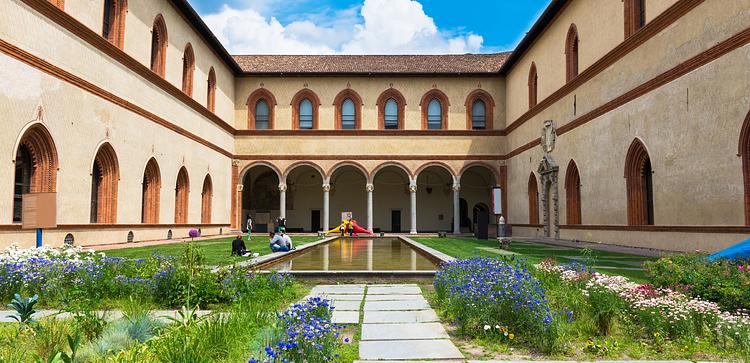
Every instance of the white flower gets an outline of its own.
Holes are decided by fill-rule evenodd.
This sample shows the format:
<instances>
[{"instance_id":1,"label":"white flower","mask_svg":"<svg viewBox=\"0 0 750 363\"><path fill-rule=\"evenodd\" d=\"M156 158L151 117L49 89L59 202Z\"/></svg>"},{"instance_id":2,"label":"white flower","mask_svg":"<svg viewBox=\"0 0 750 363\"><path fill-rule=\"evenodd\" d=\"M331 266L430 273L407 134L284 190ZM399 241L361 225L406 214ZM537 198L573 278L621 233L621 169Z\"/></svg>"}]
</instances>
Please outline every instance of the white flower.
<instances>
[{"instance_id":1,"label":"white flower","mask_svg":"<svg viewBox=\"0 0 750 363\"><path fill-rule=\"evenodd\" d=\"M484 330L486 331L491 329L490 325L484 325Z\"/></svg>"}]
</instances>

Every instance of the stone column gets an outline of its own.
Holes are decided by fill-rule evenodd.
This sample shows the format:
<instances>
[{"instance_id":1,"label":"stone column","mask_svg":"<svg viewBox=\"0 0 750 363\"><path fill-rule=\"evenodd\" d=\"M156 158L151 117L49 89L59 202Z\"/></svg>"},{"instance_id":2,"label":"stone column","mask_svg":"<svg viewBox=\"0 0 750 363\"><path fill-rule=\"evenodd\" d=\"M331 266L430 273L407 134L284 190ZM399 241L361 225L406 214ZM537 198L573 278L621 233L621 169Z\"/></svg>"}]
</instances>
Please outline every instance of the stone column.
<instances>
[{"instance_id":1,"label":"stone column","mask_svg":"<svg viewBox=\"0 0 750 363\"><path fill-rule=\"evenodd\" d=\"M280 199L279 201L280 205L279 204L280 216L282 218L286 218L286 195L287 185L284 183L280 183L279 185Z\"/></svg>"},{"instance_id":2,"label":"stone column","mask_svg":"<svg viewBox=\"0 0 750 363\"><path fill-rule=\"evenodd\" d=\"M323 191L323 232L330 230L329 219L329 194L331 186L327 183L322 185Z\"/></svg>"},{"instance_id":3,"label":"stone column","mask_svg":"<svg viewBox=\"0 0 750 363\"><path fill-rule=\"evenodd\" d=\"M457 181L454 183L452 188L453 192L453 234L460 234L460 183Z\"/></svg>"},{"instance_id":4,"label":"stone column","mask_svg":"<svg viewBox=\"0 0 750 363\"><path fill-rule=\"evenodd\" d=\"M411 211L411 219L410 234L417 234L417 185L415 180L409 186L410 197Z\"/></svg>"},{"instance_id":5,"label":"stone column","mask_svg":"<svg viewBox=\"0 0 750 363\"><path fill-rule=\"evenodd\" d=\"M371 231L373 230L373 199L374 183L366 183L367 199L367 229Z\"/></svg>"},{"instance_id":6,"label":"stone column","mask_svg":"<svg viewBox=\"0 0 750 363\"><path fill-rule=\"evenodd\" d=\"M371 239L367 241L367 268L368 272L373 270L373 239L372 241Z\"/></svg>"}]
</instances>

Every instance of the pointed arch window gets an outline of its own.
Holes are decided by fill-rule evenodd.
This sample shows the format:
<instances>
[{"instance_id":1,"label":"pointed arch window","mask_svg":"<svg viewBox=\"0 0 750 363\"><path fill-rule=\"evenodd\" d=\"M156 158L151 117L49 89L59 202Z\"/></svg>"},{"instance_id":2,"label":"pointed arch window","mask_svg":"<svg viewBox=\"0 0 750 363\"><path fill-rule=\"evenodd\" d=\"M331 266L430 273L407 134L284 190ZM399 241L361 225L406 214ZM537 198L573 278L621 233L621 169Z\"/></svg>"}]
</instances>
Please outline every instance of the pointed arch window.
<instances>
[{"instance_id":1,"label":"pointed arch window","mask_svg":"<svg viewBox=\"0 0 750 363\"><path fill-rule=\"evenodd\" d=\"M152 71L165 78L166 56L166 51L168 43L168 39L167 28L163 17L160 13L155 19L152 28L151 50L150 67Z\"/></svg>"},{"instance_id":2,"label":"pointed arch window","mask_svg":"<svg viewBox=\"0 0 750 363\"><path fill-rule=\"evenodd\" d=\"M645 0L624 0L625 25L625 38L632 36L636 32L646 25L646 9Z\"/></svg>"},{"instance_id":3,"label":"pointed arch window","mask_svg":"<svg viewBox=\"0 0 750 363\"><path fill-rule=\"evenodd\" d=\"M528 88L529 108L532 108L537 105L538 89L538 77L537 70L536 66L534 62L532 62L529 72L528 83Z\"/></svg>"},{"instance_id":4,"label":"pointed arch window","mask_svg":"<svg viewBox=\"0 0 750 363\"><path fill-rule=\"evenodd\" d=\"M571 24L566 39L565 51L566 59L566 81L569 82L579 75L579 38L576 26L575 24Z\"/></svg>"},{"instance_id":5,"label":"pointed arch window","mask_svg":"<svg viewBox=\"0 0 750 363\"><path fill-rule=\"evenodd\" d=\"M579 172L576 164L572 159L568 166L565 179L566 197L566 216L567 224L581 224L581 185Z\"/></svg>"},{"instance_id":6,"label":"pointed arch window","mask_svg":"<svg viewBox=\"0 0 750 363\"><path fill-rule=\"evenodd\" d=\"M745 225L750 226L750 112L748 112L742 127L740 134L738 154L741 156L744 194Z\"/></svg>"},{"instance_id":7,"label":"pointed arch window","mask_svg":"<svg viewBox=\"0 0 750 363\"><path fill-rule=\"evenodd\" d=\"M159 166L154 158L151 158L147 164L144 173L142 184L142 199L141 222L145 224L159 224L160 202L160 196L161 182Z\"/></svg>"},{"instance_id":8,"label":"pointed arch window","mask_svg":"<svg viewBox=\"0 0 750 363\"><path fill-rule=\"evenodd\" d=\"M650 158L645 147L637 138L631 145L627 154L625 166L625 173L627 193L628 219L628 225L654 225L654 203L652 169Z\"/></svg>"},{"instance_id":9,"label":"pointed arch window","mask_svg":"<svg viewBox=\"0 0 750 363\"><path fill-rule=\"evenodd\" d=\"M182 85L182 91L186 94L192 97L193 91L193 85L195 69L195 58L192 46L189 42L185 48L183 58Z\"/></svg>"},{"instance_id":10,"label":"pointed arch window","mask_svg":"<svg viewBox=\"0 0 750 363\"><path fill-rule=\"evenodd\" d=\"M389 88L380 94L376 104L378 111L378 129L402 129L404 122L404 114L406 103L405 99L401 93L395 88Z\"/></svg>"},{"instance_id":11,"label":"pointed arch window","mask_svg":"<svg viewBox=\"0 0 750 363\"><path fill-rule=\"evenodd\" d=\"M533 172L530 175L528 183L528 196L529 224L535 225L539 223L539 214L538 185L537 180Z\"/></svg>"},{"instance_id":12,"label":"pointed arch window","mask_svg":"<svg viewBox=\"0 0 750 363\"><path fill-rule=\"evenodd\" d=\"M182 167L178 173L175 190L175 224L187 224L188 221L189 188L189 178L185 167Z\"/></svg>"},{"instance_id":13,"label":"pointed arch window","mask_svg":"<svg viewBox=\"0 0 750 363\"><path fill-rule=\"evenodd\" d=\"M471 123L471 129L486 129L487 124L486 111L486 107L485 103L481 100L475 100L472 106Z\"/></svg>"},{"instance_id":14,"label":"pointed arch window","mask_svg":"<svg viewBox=\"0 0 750 363\"><path fill-rule=\"evenodd\" d=\"M438 99L433 99L428 103L427 126L428 129L443 129L442 109L442 105Z\"/></svg>"},{"instance_id":15,"label":"pointed arch window","mask_svg":"<svg viewBox=\"0 0 750 363\"><path fill-rule=\"evenodd\" d=\"M292 124L294 129L318 129L318 109L320 104L320 100L316 94L312 90L305 88L298 92L292 99L291 105L292 107ZM336 116L338 116L339 111L338 107L334 107Z\"/></svg>"},{"instance_id":16,"label":"pointed arch window","mask_svg":"<svg viewBox=\"0 0 750 363\"><path fill-rule=\"evenodd\" d=\"M212 180L209 174L205 178L203 185L201 197L202 202L201 207L201 224L211 224L212 204L213 191L212 184Z\"/></svg>"},{"instance_id":17,"label":"pointed arch window","mask_svg":"<svg viewBox=\"0 0 750 363\"><path fill-rule=\"evenodd\" d=\"M119 172L119 167L116 155L111 145L107 143L101 146L96 155L92 171L91 198L90 223L115 224L116 220L118 192Z\"/></svg>"},{"instance_id":18,"label":"pointed arch window","mask_svg":"<svg viewBox=\"0 0 750 363\"><path fill-rule=\"evenodd\" d=\"M124 47L124 39L125 23L127 11L127 0L104 0L103 17L102 36L114 45L121 49Z\"/></svg>"},{"instance_id":19,"label":"pointed arch window","mask_svg":"<svg viewBox=\"0 0 750 363\"><path fill-rule=\"evenodd\" d=\"M58 165L58 159L55 144L48 130L40 123L29 128L21 138L15 157L14 193L13 204L13 223L20 223L23 219L22 207L23 195L28 193L51 192L56 192L56 180Z\"/></svg>"},{"instance_id":20,"label":"pointed arch window","mask_svg":"<svg viewBox=\"0 0 750 363\"><path fill-rule=\"evenodd\" d=\"M399 129L399 107L397 101L390 97L386 102L384 108L384 129Z\"/></svg>"},{"instance_id":21,"label":"pointed arch window","mask_svg":"<svg viewBox=\"0 0 750 363\"><path fill-rule=\"evenodd\" d=\"M341 106L341 110L340 125L341 129L356 129L356 111L354 102L350 98L346 98L343 102Z\"/></svg>"},{"instance_id":22,"label":"pointed arch window","mask_svg":"<svg viewBox=\"0 0 750 363\"><path fill-rule=\"evenodd\" d=\"M255 110L255 129L261 130L264 129L269 129L269 123L270 109L268 103L265 99L261 99L256 103Z\"/></svg>"},{"instance_id":23,"label":"pointed arch window","mask_svg":"<svg viewBox=\"0 0 750 363\"><path fill-rule=\"evenodd\" d=\"M309 99L305 98L299 104L299 129L313 129L313 104Z\"/></svg>"},{"instance_id":24,"label":"pointed arch window","mask_svg":"<svg viewBox=\"0 0 750 363\"><path fill-rule=\"evenodd\" d=\"M215 112L215 108L216 86L216 75L213 67L211 67L209 73L207 83L207 109L212 112Z\"/></svg>"}]
</instances>

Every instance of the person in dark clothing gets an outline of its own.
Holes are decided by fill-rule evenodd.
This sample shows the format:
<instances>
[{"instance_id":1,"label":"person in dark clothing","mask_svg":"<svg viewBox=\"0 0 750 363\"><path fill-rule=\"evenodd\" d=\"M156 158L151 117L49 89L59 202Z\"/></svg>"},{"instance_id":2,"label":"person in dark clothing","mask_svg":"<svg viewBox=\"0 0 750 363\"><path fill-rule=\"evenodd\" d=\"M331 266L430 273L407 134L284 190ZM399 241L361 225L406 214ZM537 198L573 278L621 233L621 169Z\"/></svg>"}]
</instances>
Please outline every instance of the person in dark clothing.
<instances>
[{"instance_id":1,"label":"person in dark clothing","mask_svg":"<svg viewBox=\"0 0 750 363\"><path fill-rule=\"evenodd\" d=\"M250 251L247 251L246 246L242 237L242 235L237 235L236 240L235 238L232 242L232 251L231 255L234 256L246 256L250 254Z\"/></svg>"}]
</instances>

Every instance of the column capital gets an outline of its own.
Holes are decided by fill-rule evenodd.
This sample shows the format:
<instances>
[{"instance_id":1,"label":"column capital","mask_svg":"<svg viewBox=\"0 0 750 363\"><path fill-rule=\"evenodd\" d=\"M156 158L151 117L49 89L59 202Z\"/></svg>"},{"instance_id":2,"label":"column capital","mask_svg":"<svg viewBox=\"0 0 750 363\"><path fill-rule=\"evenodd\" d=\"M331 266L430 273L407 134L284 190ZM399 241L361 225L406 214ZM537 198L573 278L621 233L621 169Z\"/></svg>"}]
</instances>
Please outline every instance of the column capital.
<instances>
[{"instance_id":1,"label":"column capital","mask_svg":"<svg viewBox=\"0 0 750 363\"><path fill-rule=\"evenodd\" d=\"M328 183L326 183L322 185L322 188L324 192L329 192L331 188L331 185Z\"/></svg>"},{"instance_id":2,"label":"column capital","mask_svg":"<svg viewBox=\"0 0 750 363\"><path fill-rule=\"evenodd\" d=\"M244 184L237 184L236 187L238 192L242 192L244 188Z\"/></svg>"},{"instance_id":3,"label":"column capital","mask_svg":"<svg viewBox=\"0 0 750 363\"><path fill-rule=\"evenodd\" d=\"M367 183L366 186L366 191L369 192L373 192L374 190L374 184L372 183Z\"/></svg>"},{"instance_id":4,"label":"column capital","mask_svg":"<svg viewBox=\"0 0 750 363\"><path fill-rule=\"evenodd\" d=\"M278 187L280 192L286 192L287 190L287 184L285 183L280 183Z\"/></svg>"},{"instance_id":5,"label":"column capital","mask_svg":"<svg viewBox=\"0 0 750 363\"><path fill-rule=\"evenodd\" d=\"M409 189L410 193L416 193L417 191L417 184L415 183L410 183L409 185Z\"/></svg>"},{"instance_id":6,"label":"column capital","mask_svg":"<svg viewBox=\"0 0 750 363\"><path fill-rule=\"evenodd\" d=\"M232 166L239 166L241 162L241 161L237 159L233 159L232 162Z\"/></svg>"},{"instance_id":7,"label":"column capital","mask_svg":"<svg viewBox=\"0 0 750 363\"><path fill-rule=\"evenodd\" d=\"M461 188L461 186L459 182L454 182L454 184L452 186L452 190L455 192L459 192Z\"/></svg>"}]
</instances>

